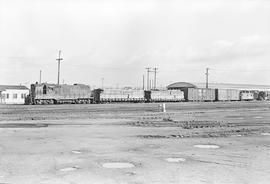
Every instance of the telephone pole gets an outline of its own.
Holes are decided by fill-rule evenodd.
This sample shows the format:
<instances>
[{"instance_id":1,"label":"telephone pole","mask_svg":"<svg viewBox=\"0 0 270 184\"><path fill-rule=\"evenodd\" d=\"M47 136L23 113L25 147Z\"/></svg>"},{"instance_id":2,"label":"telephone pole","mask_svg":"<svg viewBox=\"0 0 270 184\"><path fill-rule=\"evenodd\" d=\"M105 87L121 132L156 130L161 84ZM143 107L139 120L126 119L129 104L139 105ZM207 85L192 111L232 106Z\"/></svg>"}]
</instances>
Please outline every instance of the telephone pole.
<instances>
[{"instance_id":1,"label":"telephone pole","mask_svg":"<svg viewBox=\"0 0 270 184\"><path fill-rule=\"evenodd\" d=\"M156 76L158 68L154 68L154 88L156 91L156 82L157 84Z\"/></svg>"},{"instance_id":2,"label":"telephone pole","mask_svg":"<svg viewBox=\"0 0 270 184\"><path fill-rule=\"evenodd\" d=\"M40 70L39 82L41 85L41 79L42 71Z\"/></svg>"},{"instance_id":3,"label":"telephone pole","mask_svg":"<svg viewBox=\"0 0 270 184\"><path fill-rule=\"evenodd\" d=\"M152 68L148 67L146 68L147 72L147 90L149 90L149 77L150 69Z\"/></svg>"},{"instance_id":4,"label":"telephone pole","mask_svg":"<svg viewBox=\"0 0 270 184\"><path fill-rule=\"evenodd\" d=\"M59 55L58 59L56 59L58 62L58 72L57 85L59 85L60 75L60 61L64 59L62 58L61 57L61 50L59 50Z\"/></svg>"},{"instance_id":5,"label":"telephone pole","mask_svg":"<svg viewBox=\"0 0 270 184\"><path fill-rule=\"evenodd\" d=\"M101 80L102 84L101 90L102 88L103 90L104 79L105 78L101 78L102 82Z\"/></svg>"},{"instance_id":6,"label":"telephone pole","mask_svg":"<svg viewBox=\"0 0 270 184\"><path fill-rule=\"evenodd\" d=\"M206 68L206 74L205 72L206 78L206 88L208 88L208 82L209 72L209 68Z\"/></svg>"},{"instance_id":7,"label":"telephone pole","mask_svg":"<svg viewBox=\"0 0 270 184\"><path fill-rule=\"evenodd\" d=\"M144 87L145 82L144 75L143 76L143 90L145 89L145 85Z\"/></svg>"}]
</instances>

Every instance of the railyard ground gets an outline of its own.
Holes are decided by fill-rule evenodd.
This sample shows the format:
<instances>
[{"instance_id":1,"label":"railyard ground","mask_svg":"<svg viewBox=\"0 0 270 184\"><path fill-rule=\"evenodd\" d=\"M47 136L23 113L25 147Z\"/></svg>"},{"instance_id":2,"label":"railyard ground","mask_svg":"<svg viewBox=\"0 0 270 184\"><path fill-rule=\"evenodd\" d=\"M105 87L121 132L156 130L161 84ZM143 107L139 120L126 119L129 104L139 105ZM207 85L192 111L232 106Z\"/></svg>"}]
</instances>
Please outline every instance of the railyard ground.
<instances>
[{"instance_id":1,"label":"railyard ground","mask_svg":"<svg viewBox=\"0 0 270 184\"><path fill-rule=\"evenodd\" d=\"M0 183L11 184L91 184L95 183L122 184L146 184L153 183L157 184L200 183L241 183L245 184L250 183L269 183L270 179L270 102L209 102L204 103L166 103L166 113L160 112L157 103L143 104L100 104L78 105L52 105L42 106L0 105ZM130 168L107 168L105 163L117 163L115 162L129 163ZM212 145L208 148L201 148L197 145Z\"/></svg>"}]
</instances>

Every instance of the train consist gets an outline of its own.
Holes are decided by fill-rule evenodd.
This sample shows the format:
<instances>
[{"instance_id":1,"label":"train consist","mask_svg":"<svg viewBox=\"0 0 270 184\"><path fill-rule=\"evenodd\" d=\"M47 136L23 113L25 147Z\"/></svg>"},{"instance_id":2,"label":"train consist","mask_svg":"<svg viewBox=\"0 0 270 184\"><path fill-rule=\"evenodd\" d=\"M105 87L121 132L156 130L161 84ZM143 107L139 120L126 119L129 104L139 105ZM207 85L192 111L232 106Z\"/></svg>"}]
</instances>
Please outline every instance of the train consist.
<instances>
[{"instance_id":1,"label":"train consist","mask_svg":"<svg viewBox=\"0 0 270 184\"><path fill-rule=\"evenodd\" d=\"M187 88L180 90L154 90L150 91L130 89L97 89L91 90L90 86L82 84L66 85L59 85L43 83L44 84L32 84L29 95L26 99L26 104L65 104L63 103L72 104L79 104L102 103L111 103L132 102L136 103L141 102L170 102L193 101L240 101L263 100L270 100L270 91L244 90L231 89Z\"/></svg>"}]
</instances>

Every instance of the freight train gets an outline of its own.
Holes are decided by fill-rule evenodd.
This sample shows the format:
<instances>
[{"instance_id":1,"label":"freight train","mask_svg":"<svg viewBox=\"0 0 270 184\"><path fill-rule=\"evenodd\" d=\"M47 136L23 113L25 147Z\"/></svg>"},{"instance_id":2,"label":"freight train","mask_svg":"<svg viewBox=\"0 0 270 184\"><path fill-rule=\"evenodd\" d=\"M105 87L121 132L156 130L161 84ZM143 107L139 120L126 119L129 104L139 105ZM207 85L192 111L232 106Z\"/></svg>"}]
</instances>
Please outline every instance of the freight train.
<instances>
[{"instance_id":1,"label":"freight train","mask_svg":"<svg viewBox=\"0 0 270 184\"><path fill-rule=\"evenodd\" d=\"M82 84L66 85L59 85L43 83L44 84L36 84L31 84L31 87L29 95L26 99L26 104L62 104L66 103L71 104L79 104L102 103L111 103L132 102L136 103L141 102L171 102L194 101L240 101L263 100L270 100L270 91L243 90L231 89L188 88L181 90L150 90L152 91L129 89L97 89L91 90L90 86Z\"/></svg>"}]
</instances>

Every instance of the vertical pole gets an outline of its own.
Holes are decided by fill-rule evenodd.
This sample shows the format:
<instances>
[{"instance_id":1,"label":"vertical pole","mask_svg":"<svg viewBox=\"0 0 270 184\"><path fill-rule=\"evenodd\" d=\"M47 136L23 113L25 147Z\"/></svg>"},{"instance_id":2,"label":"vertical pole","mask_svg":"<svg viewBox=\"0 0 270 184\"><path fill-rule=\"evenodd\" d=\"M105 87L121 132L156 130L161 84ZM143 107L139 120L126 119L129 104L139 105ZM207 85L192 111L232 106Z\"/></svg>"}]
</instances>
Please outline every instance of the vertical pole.
<instances>
[{"instance_id":1,"label":"vertical pole","mask_svg":"<svg viewBox=\"0 0 270 184\"><path fill-rule=\"evenodd\" d=\"M58 59L56 59L58 62L58 72L57 83L59 86L60 76L60 61L64 59L62 58L61 57L61 50L59 50L59 55Z\"/></svg>"},{"instance_id":2,"label":"vertical pole","mask_svg":"<svg viewBox=\"0 0 270 184\"><path fill-rule=\"evenodd\" d=\"M143 76L143 90L145 89L144 82L145 84L144 74Z\"/></svg>"},{"instance_id":3,"label":"vertical pole","mask_svg":"<svg viewBox=\"0 0 270 184\"><path fill-rule=\"evenodd\" d=\"M209 68L206 68L206 74L205 72L206 76L206 88L208 88L208 80L209 72Z\"/></svg>"},{"instance_id":4,"label":"vertical pole","mask_svg":"<svg viewBox=\"0 0 270 184\"><path fill-rule=\"evenodd\" d=\"M147 90L149 90L149 76L150 68L148 67L146 68L147 72Z\"/></svg>"},{"instance_id":5,"label":"vertical pole","mask_svg":"<svg viewBox=\"0 0 270 184\"><path fill-rule=\"evenodd\" d=\"M100 79L102 80L102 90L103 88L104 78Z\"/></svg>"},{"instance_id":6,"label":"vertical pole","mask_svg":"<svg viewBox=\"0 0 270 184\"><path fill-rule=\"evenodd\" d=\"M41 79L42 71L40 70L39 82L41 85Z\"/></svg>"},{"instance_id":7,"label":"vertical pole","mask_svg":"<svg viewBox=\"0 0 270 184\"><path fill-rule=\"evenodd\" d=\"M156 82L157 84L156 79L157 69L159 68L154 68L154 89L156 89Z\"/></svg>"},{"instance_id":8,"label":"vertical pole","mask_svg":"<svg viewBox=\"0 0 270 184\"><path fill-rule=\"evenodd\" d=\"M58 74L57 83L59 86L60 76L60 60L58 60Z\"/></svg>"}]
</instances>

